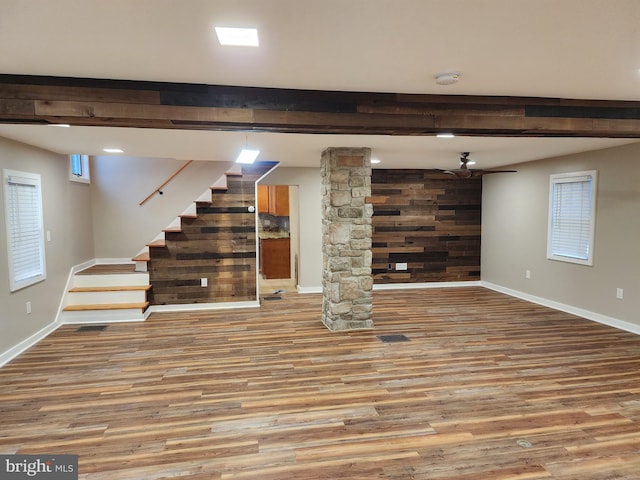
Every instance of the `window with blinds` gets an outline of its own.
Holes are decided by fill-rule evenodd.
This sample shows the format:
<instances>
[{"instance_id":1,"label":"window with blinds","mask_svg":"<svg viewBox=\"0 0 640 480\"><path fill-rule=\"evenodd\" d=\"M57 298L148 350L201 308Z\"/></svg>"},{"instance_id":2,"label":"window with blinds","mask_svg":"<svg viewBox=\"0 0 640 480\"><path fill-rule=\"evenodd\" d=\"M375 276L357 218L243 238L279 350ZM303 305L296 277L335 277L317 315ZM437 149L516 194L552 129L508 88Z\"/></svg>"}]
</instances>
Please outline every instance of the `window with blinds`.
<instances>
[{"instance_id":1,"label":"window with blinds","mask_svg":"<svg viewBox=\"0 0 640 480\"><path fill-rule=\"evenodd\" d=\"M549 223L548 231L547 258L586 265L593 265L593 248L595 217L595 199L597 172L593 171L551 175L550 180Z\"/></svg>"},{"instance_id":2,"label":"window with blinds","mask_svg":"<svg viewBox=\"0 0 640 480\"><path fill-rule=\"evenodd\" d=\"M15 291L45 279L46 273L40 175L4 169L3 174L3 183L5 199L5 211L10 282L10 290Z\"/></svg>"}]
</instances>

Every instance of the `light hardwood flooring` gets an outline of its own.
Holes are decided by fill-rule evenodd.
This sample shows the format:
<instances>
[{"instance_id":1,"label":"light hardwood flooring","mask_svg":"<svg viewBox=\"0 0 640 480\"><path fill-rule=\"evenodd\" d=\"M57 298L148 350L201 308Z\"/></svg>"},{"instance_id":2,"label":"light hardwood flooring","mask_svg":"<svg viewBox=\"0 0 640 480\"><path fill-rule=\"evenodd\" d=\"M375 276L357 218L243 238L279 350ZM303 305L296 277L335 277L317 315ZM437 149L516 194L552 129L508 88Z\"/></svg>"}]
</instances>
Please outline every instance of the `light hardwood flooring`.
<instances>
[{"instance_id":1,"label":"light hardwood flooring","mask_svg":"<svg viewBox=\"0 0 640 480\"><path fill-rule=\"evenodd\" d=\"M0 453L78 453L80 479L328 479L531 480L542 479L585 480L640 479L640 337L488 290L468 288L375 292L374 297L374 330L331 334L320 322L321 295L284 294L282 300L267 302L259 309L153 314L145 323L111 324L104 331L76 332L78 326L64 326L0 370ZM384 344L377 336L404 334L409 341ZM517 444L530 441L529 449Z\"/></svg>"}]
</instances>

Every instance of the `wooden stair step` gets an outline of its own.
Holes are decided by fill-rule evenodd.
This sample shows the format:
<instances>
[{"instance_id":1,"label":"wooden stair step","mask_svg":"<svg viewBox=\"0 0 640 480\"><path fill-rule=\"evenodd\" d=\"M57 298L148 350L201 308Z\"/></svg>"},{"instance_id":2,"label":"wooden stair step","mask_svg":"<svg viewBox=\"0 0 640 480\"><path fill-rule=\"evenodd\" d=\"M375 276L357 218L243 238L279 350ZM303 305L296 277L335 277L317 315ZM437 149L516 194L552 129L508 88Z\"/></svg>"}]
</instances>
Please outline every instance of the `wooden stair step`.
<instances>
[{"instance_id":1,"label":"wooden stair step","mask_svg":"<svg viewBox=\"0 0 640 480\"><path fill-rule=\"evenodd\" d=\"M158 248L162 247L166 247L166 241L163 239L160 239L153 241L146 245L149 247Z\"/></svg>"},{"instance_id":2,"label":"wooden stair step","mask_svg":"<svg viewBox=\"0 0 640 480\"><path fill-rule=\"evenodd\" d=\"M135 270L135 264L131 263L131 264L96 264L85 269L75 273L75 275L102 275L125 274L133 274L137 273Z\"/></svg>"},{"instance_id":3,"label":"wooden stair step","mask_svg":"<svg viewBox=\"0 0 640 480\"><path fill-rule=\"evenodd\" d=\"M197 214L182 214L178 216L180 217L178 218L191 219L195 219L197 218Z\"/></svg>"},{"instance_id":4,"label":"wooden stair step","mask_svg":"<svg viewBox=\"0 0 640 480\"><path fill-rule=\"evenodd\" d=\"M69 305L63 308L63 311L79 311L102 310L108 310L131 309L141 309L144 311L149 306L149 302L140 302L136 303L127 303L105 304L95 304L73 305Z\"/></svg>"},{"instance_id":5,"label":"wooden stair step","mask_svg":"<svg viewBox=\"0 0 640 480\"><path fill-rule=\"evenodd\" d=\"M180 233L182 232L182 228L179 226L175 226L173 227L169 227L162 230L163 232L168 233Z\"/></svg>"},{"instance_id":6,"label":"wooden stair step","mask_svg":"<svg viewBox=\"0 0 640 480\"><path fill-rule=\"evenodd\" d=\"M132 258L132 261L139 262L146 262L150 261L151 258L149 253L148 252L144 252L142 253L141 253L135 257Z\"/></svg>"},{"instance_id":7,"label":"wooden stair step","mask_svg":"<svg viewBox=\"0 0 640 480\"><path fill-rule=\"evenodd\" d=\"M147 291L151 289L151 285L129 285L127 286L102 286L80 287L74 287L69 290L69 292L103 292L126 291Z\"/></svg>"}]
</instances>

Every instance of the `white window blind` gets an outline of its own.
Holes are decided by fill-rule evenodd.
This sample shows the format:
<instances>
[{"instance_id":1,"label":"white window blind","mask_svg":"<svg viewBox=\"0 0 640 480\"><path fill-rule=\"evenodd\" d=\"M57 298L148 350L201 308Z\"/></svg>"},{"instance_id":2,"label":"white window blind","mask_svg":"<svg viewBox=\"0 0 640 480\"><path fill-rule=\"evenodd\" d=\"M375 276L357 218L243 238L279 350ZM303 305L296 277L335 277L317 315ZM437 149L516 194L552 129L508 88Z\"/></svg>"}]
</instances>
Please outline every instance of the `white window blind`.
<instances>
[{"instance_id":1,"label":"white window blind","mask_svg":"<svg viewBox=\"0 0 640 480\"><path fill-rule=\"evenodd\" d=\"M549 223L547 258L588 265L593 265L593 243L595 219L595 205L596 171L589 171L566 174L551 175L550 190Z\"/></svg>"},{"instance_id":2,"label":"white window blind","mask_svg":"<svg viewBox=\"0 0 640 480\"><path fill-rule=\"evenodd\" d=\"M30 173L14 171L4 169L3 174L3 184L5 192L5 203L10 289L14 291L45 279L46 275L40 175Z\"/></svg>"}]
</instances>

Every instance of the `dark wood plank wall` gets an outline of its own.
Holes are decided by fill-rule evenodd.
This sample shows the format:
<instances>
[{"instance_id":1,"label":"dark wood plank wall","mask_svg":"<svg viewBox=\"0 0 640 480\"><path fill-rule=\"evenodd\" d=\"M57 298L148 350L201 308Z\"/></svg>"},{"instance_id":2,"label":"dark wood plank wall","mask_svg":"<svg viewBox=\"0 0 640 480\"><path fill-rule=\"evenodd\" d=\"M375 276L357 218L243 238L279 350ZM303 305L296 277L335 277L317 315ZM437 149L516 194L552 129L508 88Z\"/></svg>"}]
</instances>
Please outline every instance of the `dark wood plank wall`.
<instances>
[{"instance_id":1,"label":"dark wood plank wall","mask_svg":"<svg viewBox=\"0 0 640 480\"><path fill-rule=\"evenodd\" d=\"M306 90L139 81L0 74L0 123L33 124L59 124L174 129L239 130L311 133L426 135L445 132L461 135L499 136L561 136L638 138L640 134L640 102L521 97L442 95Z\"/></svg>"},{"instance_id":2,"label":"dark wood plank wall","mask_svg":"<svg viewBox=\"0 0 640 480\"><path fill-rule=\"evenodd\" d=\"M152 305L234 302L256 300L257 285L256 278L256 244L255 213L250 213L247 207L256 205L255 192L255 181L273 166L272 163L243 168L242 176L231 175L227 177L227 191L212 190L212 203L197 203L197 218L183 217L181 232L165 232L165 246L150 248L151 261L148 266L152 288L149 297ZM201 278L207 278L207 287L201 286Z\"/></svg>"},{"instance_id":3,"label":"dark wood plank wall","mask_svg":"<svg viewBox=\"0 0 640 480\"><path fill-rule=\"evenodd\" d=\"M481 194L482 183L480 179L461 180L433 170L391 170L375 169L372 174L373 219L372 246L372 271L375 284L394 283L468 281L480 279ZM407 263L407 271L399 271L395 269L397 263Z\"/></svg>"}]
</instances>

